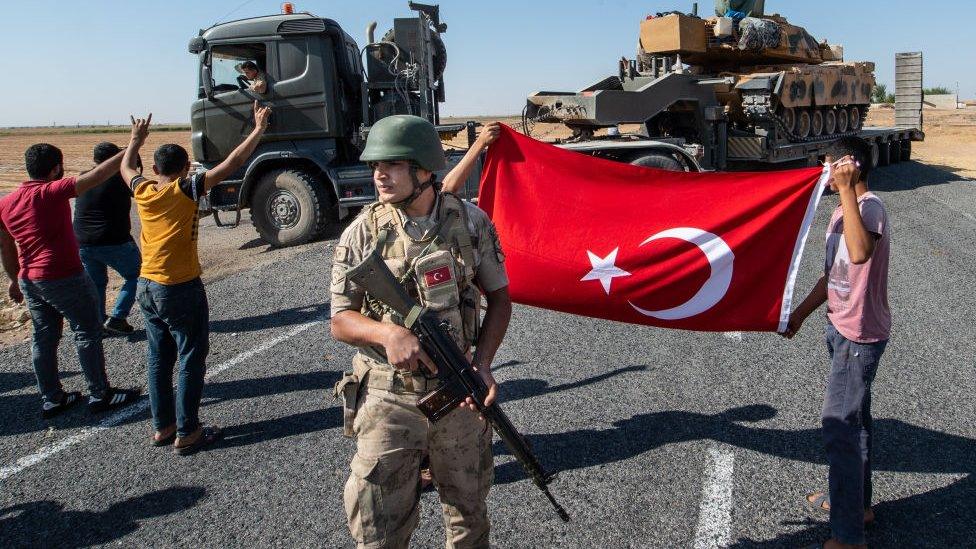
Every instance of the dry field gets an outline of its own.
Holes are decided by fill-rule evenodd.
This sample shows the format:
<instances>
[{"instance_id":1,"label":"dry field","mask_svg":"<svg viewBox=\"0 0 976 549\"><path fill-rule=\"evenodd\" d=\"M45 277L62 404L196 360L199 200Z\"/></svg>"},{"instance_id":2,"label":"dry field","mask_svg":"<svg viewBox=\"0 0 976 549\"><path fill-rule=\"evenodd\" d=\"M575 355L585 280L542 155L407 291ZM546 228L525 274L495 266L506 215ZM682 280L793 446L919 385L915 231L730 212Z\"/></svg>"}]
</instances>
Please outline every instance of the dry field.
<instances>
[{"instance_id":1,"label":"dry field","mask_svg":"<svg viewBox=\"0 0 976 549\"><path fill-rule=\"evenodd\" d=\"M32 143L49 142L61 148L65 155L66 172L71 175L92 167L91 156L93 146L102 141L110 141L123 146L128 140L127 128L107 129L101 128L89 133L79 133L77 128L55 129L0 130L0 195L4 194L26 179L23 166L23 152ZM976 179L976 108L954 111L925 110L926 141L914 144L913 156L916 160L955 173L961 178ZM216 230L201 233L201 259L206 279L213 280L272 260L266 247L255 240L256 235L248 223L236 229L226 231ZM0 346L28 339L29 317L23 307L14 306L7 300L6 291L0 291ZM144 149L148 166L152 150L163 143L179 143L189 148L189 130L152 132ZM550 139L566 137L570 134L562 125L540 124L534 128L534 138ZM893 109L873 109L868 118L868 125L889 126L893 124L894 114ZM466 141L463 133L448 144L464 148ZM110 282L110 300L114 298L120 281L114 278ZM513 126L519 121L518 117L498 117L498 119ZM493 120L488 117L473 117L479 121Z\"/></svg>"}]
</instances>

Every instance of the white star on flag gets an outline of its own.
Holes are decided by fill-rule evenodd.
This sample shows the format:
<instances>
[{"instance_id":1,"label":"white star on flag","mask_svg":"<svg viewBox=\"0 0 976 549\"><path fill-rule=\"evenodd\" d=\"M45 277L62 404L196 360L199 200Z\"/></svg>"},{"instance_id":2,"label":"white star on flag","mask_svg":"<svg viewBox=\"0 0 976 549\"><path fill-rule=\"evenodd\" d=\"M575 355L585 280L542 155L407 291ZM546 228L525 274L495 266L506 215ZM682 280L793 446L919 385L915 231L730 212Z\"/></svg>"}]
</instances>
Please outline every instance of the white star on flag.
<instances>
[{"instance_id":1,"label":"white star on flag","mask_svg":"<svg viewBox=\"0 0 976 549\"><path fill-rule=\"evenodd\" d=\"M587 249L587 253L593 269L583 277L580 281L599 280L605 291L609 296L612 279L616 277L630 276L632 274L615 266L616 256L619 250L619 246L604 258L601 258Z\"/></svg>"}]
</instances>

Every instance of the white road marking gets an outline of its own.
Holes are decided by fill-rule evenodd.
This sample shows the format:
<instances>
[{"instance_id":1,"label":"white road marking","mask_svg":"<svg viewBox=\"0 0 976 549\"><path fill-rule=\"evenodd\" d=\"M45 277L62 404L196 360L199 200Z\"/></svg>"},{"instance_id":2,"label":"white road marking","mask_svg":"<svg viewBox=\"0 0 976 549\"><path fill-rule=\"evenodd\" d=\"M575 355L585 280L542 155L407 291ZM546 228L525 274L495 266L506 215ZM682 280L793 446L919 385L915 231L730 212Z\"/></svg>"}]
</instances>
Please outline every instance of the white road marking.
<instances>
[{"instance_id":1,"label":"white road marking","mask_svg":"<svg viewBox=\"0 0 976 549\"><path fill-rule=\"evenodd\" d=\"M723 332L723 336L728 339L738 342L742 342L743 338L742 332L738 331L731 331L729 332Z\"/></svg>"},{"instance_id":2,"label":"white road marking","mask_svg":"<svg viewBox=\"0 0 976 549\"><path fill-rule=\"evenodd\" d=\"M15 463L0 468L0 482L69 448L88 440L102 432L119 425L128 419L145 411L149 408L149 401L148 396L144 396L139 402L122 409L108 417L95 426L85 428L74 434L42 448L36 452L18 459ZM259 345L209 369L207 376L208 380L233 367L313 327L321 322L317 320L296 326L286 333L266 341Z\"/></svg>"},{"instance_id":3,"label":"white road marking","mask_svg":"<svg viewBox=\"0 0 976 549\"><path fill-rule=\"evenodd\" d=\"M710 461L707 467L694 544L695 549L706 549L726 547L731 544L732 506L734 453L729 449L713 447L709 449Z\"/></svg>"}]
</instances>

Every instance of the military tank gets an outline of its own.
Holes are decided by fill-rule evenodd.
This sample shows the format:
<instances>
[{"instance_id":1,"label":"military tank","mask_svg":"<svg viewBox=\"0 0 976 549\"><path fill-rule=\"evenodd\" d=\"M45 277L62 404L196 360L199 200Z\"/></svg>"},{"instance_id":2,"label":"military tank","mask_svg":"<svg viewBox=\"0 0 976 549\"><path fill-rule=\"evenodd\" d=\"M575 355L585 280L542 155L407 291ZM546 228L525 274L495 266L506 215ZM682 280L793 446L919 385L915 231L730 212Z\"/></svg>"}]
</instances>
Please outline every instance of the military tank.
<instances>
[{"instance_id":1,"label":"military tank","mask_svg":"<svg viewBox=\"0 0 976 549\"><path fill-rule=\"evenodd\" d=\"M695 75L724 79L733 85L717 84L716 92L733 128L748 130L772 126L789 142L798 142L834 138L860 131L867 113L874 84L874 62L843 62L843 47L815 40L804 28L794 25L779 15L763 15L761 2L738 2L751 8L746 13L728 6L737 2L716 2L716 17L701 18L694 14L669 13L649 17L641 23L636 72L658 76L663 66L677 67Z\"/></svg>"}]
</instances>

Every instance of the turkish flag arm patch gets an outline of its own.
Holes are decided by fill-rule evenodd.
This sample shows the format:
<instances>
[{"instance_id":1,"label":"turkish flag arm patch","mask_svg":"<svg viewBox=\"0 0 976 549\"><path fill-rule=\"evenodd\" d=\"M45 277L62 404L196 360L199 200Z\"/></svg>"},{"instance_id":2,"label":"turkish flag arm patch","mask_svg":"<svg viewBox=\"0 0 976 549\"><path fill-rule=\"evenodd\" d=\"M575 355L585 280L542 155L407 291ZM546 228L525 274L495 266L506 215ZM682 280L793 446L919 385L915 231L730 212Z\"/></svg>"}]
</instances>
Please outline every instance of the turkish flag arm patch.
<instances>
[{"instance_id":1,"label":"turkish flag arm patch","mask_svg":"<svg viewBox=\"0 0 976 549\"><path fill-rule=\"evenodd\" d=\"M449 266L444 266L423 273L425 285L430 288L451 282L453 279L453 275Z\"/></svg>"}]
</instances>

